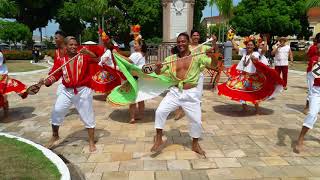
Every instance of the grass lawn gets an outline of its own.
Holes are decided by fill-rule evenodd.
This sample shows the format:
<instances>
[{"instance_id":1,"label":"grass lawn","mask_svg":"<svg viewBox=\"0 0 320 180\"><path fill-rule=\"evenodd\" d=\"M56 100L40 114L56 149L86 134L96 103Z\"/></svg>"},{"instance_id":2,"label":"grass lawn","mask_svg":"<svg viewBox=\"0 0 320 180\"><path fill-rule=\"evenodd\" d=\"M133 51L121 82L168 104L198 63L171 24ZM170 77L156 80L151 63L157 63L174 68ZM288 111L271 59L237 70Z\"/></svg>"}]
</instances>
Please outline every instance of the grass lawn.
<instances>
[{"instance_id":1,"label":"grass lawn","mask_svg":"<svg viewBox=\"0 0 320 180\"><path fill-rule=\"evenodd\" d=\"M46 179L53 180L59 180L61 176L57 168L50 160L45 157L41 151L28 144L19 141L15 139L9 138L0 135L0 179L11 180L11 179L36 180L42 180Z\"/></svg>"},{"instance_id":2,"label":"grass lawn","mask_svg":"<svg viewBox=\"0 0 320 180\"><path fill-rule=\"evenodd\" d=\"M31 71L35 70L46 69L47 67L36 65L30 63L30 60L9 60L7 61L6 62L7 67L8 65L9 72L22 72Z\"/></svg>"}]
</instances>

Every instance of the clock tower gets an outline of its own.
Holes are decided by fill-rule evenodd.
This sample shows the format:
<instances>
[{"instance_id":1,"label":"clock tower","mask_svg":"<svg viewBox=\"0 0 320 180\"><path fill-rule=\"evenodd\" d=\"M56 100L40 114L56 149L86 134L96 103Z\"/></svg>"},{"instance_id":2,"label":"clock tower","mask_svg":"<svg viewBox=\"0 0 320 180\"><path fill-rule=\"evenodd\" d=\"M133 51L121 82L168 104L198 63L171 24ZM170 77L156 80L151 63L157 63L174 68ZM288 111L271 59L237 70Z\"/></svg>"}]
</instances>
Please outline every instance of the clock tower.
<instances>
[{"instance_id":1,"label":"clock tower","mask_svg":"<svg viewBox=\"0 0 320 180\"><path fill-rule=\"evenodd\" d=\"M163 12L163 42L175 42L176 40L177 35L182 32L186 32L189 34L193 26L194 5L195 1L196 0L162 0Z\"/></svg>"}]
</instances>

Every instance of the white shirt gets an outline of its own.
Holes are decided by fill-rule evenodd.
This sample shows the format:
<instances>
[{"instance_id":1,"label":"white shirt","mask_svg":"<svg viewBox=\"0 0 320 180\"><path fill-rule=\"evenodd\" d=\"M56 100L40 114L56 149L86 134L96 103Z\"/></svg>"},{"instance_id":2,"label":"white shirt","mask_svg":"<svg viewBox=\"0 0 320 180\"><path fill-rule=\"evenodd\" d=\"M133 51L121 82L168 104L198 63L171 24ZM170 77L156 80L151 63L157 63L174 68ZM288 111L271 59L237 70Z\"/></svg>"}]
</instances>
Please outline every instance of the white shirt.
<instances>
[{"instance_id":1,"label":"white shirt","mask_svg":"<svg viewBox=\"0 0 320 180\"><path fill-rule=\"evenodd\" d=\"M8 74L8 69L6 65L7 64L2 63L4 62L4 57L1 51L0 54L0 74Z\"/></svg>"},{"instance_id":2,"label":"white shirt","mask_svg":"<svg viewBox=\"0 0 320 180\"><path fill-rule=\"evenodd\" d=\"M111 67L114 68L114 63L113 63L111 51L110 51L108 48L100 58L100 60L98 64L101 66L106 65Z\"/></svg>"},{"instance_id":3,"label":"white shirt","mask_svg":"<svg viewBox=\"0 0 320 180\"><path fill-rule=\"evenodd\" d=\"M258 51L260 54L260 56L259 61L264 64L268 66L269 66L269 64L268 60L265 55L261 54L262 50L263 49L258 49Z\"/></svg>"},{"instance_id":4,"label":"white shirt","mask_svg":"<svg viewBox=\"0 0 320 180\"><path fill-rule=\"evenodd\" d=\"M129 58L133 63L134 64L140 68L142 68L143 65L145 65L145 57L139 52L135 52L131 54Z\"/></svg>"},{"instance_id":5,"label":"white shirt","mask_svg":"<svg viewBox=\"0 0 320 180\"><path fill-rule=\"evenodd\" d=\"M288 62L290 47L289 45L284 45L286 46L281 47L280 46L275 54L274 60L275 64L275 66L288 66Z\"/></svg>"},{"instance_id":6,"label":"white shirt","mask_svg":"<svg viewBox=\"0 0 320 180\"><path fill-rule=\"evenodd\" d=\"M257 52L253 52L251 55L247 55L247 53L246 49L242 48L239 48L239 55L242 55L241 61L238 64L236 68L236 69L250 73L254 73L256 72L256 68L253 63L252 60L250 60L248 65L246 66L243 65L244 62L247 58L247 60L251 58L249 57L252 55L254 57L259 59L260 54Z\"/></svg>"}]
</instances>

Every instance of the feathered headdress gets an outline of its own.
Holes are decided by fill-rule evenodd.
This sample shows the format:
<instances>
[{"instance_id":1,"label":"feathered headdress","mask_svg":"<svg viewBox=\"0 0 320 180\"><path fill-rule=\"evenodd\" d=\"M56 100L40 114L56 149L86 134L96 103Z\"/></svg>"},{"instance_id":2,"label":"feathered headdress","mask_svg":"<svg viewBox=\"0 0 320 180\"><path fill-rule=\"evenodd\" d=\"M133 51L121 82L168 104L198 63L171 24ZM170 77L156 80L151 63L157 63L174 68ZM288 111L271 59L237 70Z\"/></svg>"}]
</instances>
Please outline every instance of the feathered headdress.
<instances>
[{"instance_id":1,"label":"feathered headdress","mask_svg":"<svg viewBox=\"0 0 320 180\"><path fill-rule=\"evenodd\" d=\"M132 25L131 28L131 33L133 34L134 38L135 42L136 41L142 38L142 36L140 34L141 29L140 25Z\"/></svg>"},{"instance_id":2,"label":"feathered headdress","mask_svg":"<svg viewBox=\"0 0 320 180\"><path fill-rule=\"evenodd\" d=\"M106 43L107 42L111 39L109 37L99 26L99 34L101 37L102 41Z\"/></svg>"},{"instance_id":3,"label":"feathered headdress","mask_svg":"<svg viewBox=\"0 0 320 180\"><path fill-rule=\"evenodd\" d=\"M248 42L252 41L256 47L258 45L258 41L257 40L254 36L255 35L252 35L244 37L244 41L243 42L246 46Z\"/></svg>"}]
</instances>

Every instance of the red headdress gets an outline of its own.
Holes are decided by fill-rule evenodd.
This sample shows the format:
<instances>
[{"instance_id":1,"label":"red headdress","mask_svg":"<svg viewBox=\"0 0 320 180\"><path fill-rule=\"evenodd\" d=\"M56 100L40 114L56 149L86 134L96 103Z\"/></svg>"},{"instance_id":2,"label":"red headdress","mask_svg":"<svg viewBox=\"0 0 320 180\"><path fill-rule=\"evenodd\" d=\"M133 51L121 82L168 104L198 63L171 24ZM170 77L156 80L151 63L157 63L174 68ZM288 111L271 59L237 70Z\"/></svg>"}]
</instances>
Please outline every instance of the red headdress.
<instances>
[{"instance_id":1,"label":"red headdress","mask_svg":"<svg viewBox=\"0 0 320 180\"><path fill-rule=\"evenodd\" d=\"M131 28L131 33L133 34L135 42L136 40L137 42L137 40L142 38L142 36L140 34L141 29L140 25L132 25Z\"/></svg>"},{"instance_id":2,"label":"red headdress","mask_svg":"<svg viewBox=\"0 0 320 180\"><path fill-rule=\"evenodd\" d=\"M251 35L248 37L249 36L244 37L244 41L243 42L246 46L248 42L252 41L256 47L258 44L257 39L253 36L255 35Z\"/></svg>"},{"instance_id":3,"label":"red headdress","mask_svg":"<svg viewBox=\"0 0 320 180\"><path fill-rule=\"evenodd\" d=\"M109 37L99 26L99 34L101 37L102 41L106 43L107 42L111 39Z\"/></svg>"}]
</instances>

